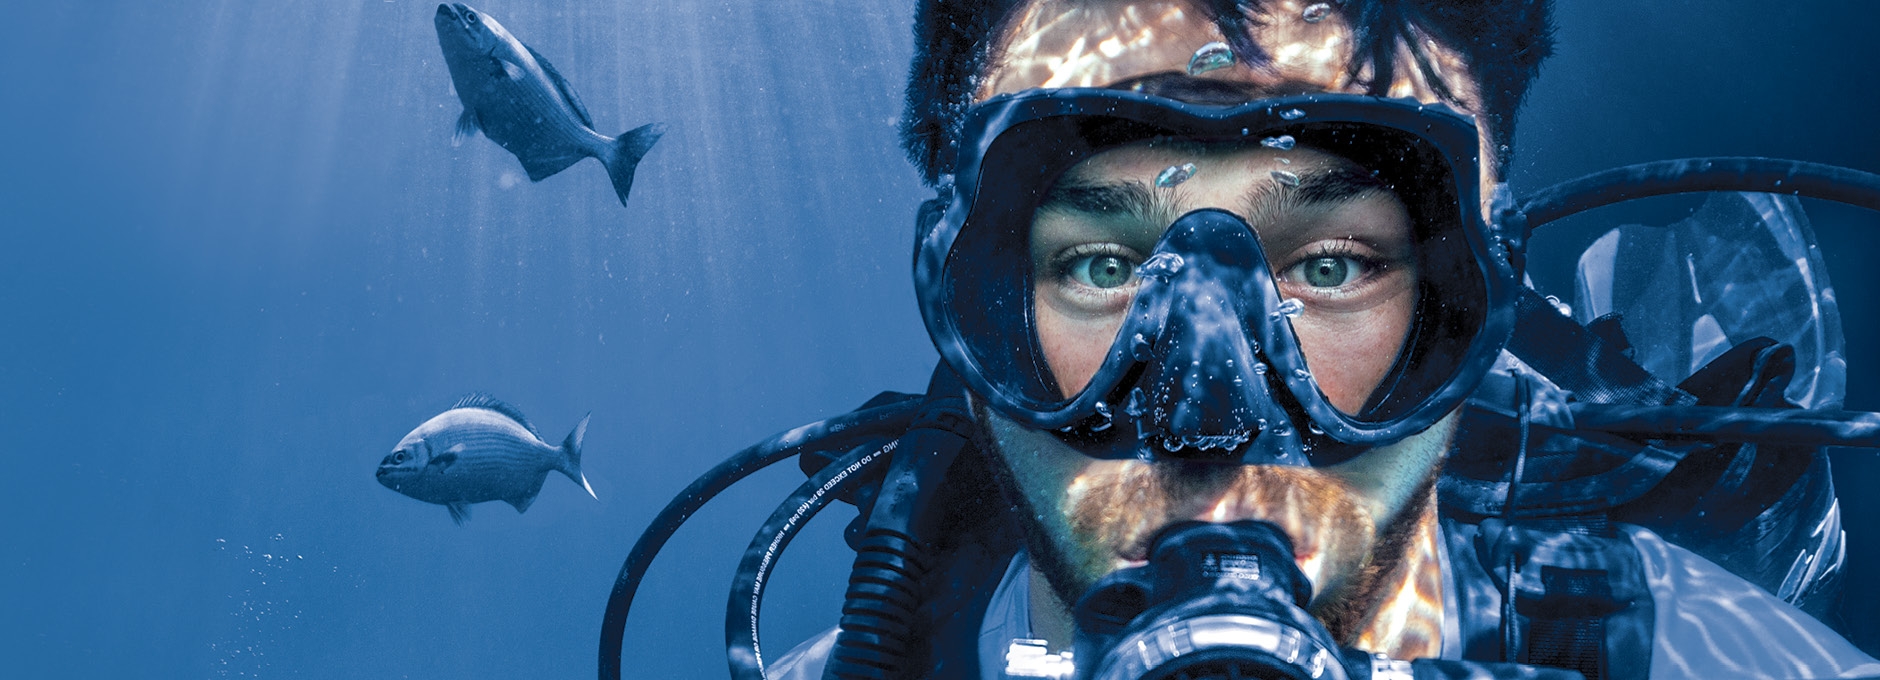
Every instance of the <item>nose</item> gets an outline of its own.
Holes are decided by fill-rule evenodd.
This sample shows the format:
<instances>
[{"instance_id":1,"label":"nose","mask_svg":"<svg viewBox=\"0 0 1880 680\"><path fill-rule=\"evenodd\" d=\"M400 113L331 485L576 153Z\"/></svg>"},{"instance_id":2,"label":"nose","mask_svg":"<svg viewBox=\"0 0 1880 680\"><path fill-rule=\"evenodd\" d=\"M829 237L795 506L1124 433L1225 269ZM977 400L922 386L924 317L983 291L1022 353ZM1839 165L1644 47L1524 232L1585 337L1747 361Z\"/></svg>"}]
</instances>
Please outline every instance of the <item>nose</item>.
<instances>
[{"instance_id":1,"label":"nose","mask_svg":"<svg viewBox=\"0 0 1880 680\"><path fill-rule=\"evenodd\" d=\"M1200 210L1184 216L1171 226L1154 257L1182 264L1151 273L1141 292L1163 323L1149 349L1148 365L1131 396L1131 409L1140 413L1145 452L1157 458L1220 462L1307 465L1299 438L1268 377L1271 370L1247 324L1260 323L1278 312L1278 297L1262 250L1250 227L1238 217L1220 210Z\"/></svg>"}]
</instances>

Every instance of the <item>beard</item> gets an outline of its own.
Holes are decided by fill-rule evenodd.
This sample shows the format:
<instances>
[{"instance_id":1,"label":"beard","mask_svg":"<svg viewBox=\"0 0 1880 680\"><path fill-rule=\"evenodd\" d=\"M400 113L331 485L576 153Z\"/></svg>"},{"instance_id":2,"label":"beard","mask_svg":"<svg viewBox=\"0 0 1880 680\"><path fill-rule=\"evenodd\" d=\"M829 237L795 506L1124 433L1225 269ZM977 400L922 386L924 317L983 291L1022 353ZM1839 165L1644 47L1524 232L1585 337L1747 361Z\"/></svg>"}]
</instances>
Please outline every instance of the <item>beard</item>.
<instances>
[{"instance_id":1,"label":"beard","mask_svg":"<svg viewBox=\"0 0 1880 680\"><path fill-rule=\"evenodd\" d=\"M1058 507L1037 507L1009 462L1003 443L992 433L984 406L975 402L977 446L999 461L990 466L1009 500L1029 519L1024 534L1033 562L1062 603L1073 606L1096 581L1122 565L1146 560L1151 541L1160 529L1174 522L1194 519L1223 522L1249 518L1275 524L1292 540L1296 562L1315 588L1307 608L1342 646L1351 644L1401 580L1417 528L1430 511L1438 468L1431 468L1405 506L1381 525L1361 494L1343 480L1312 467L1233 465L1176 461L1122 461L1090 467L1075 477ZM1062 537L1045 528L1052 516L1063 518Z\"/></svg>"}]
</instances>

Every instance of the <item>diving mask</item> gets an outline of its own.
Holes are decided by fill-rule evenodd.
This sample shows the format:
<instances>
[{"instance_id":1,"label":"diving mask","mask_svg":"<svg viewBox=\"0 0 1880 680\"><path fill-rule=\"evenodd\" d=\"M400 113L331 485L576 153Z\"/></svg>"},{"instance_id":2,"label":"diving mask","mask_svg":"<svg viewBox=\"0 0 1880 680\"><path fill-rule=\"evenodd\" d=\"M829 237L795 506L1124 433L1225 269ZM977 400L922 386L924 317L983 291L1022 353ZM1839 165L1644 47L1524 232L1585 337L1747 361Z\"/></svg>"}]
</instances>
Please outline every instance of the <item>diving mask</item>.
<instances>
[{"instance_id":1,"label":"diving mask","mask_svg":"<svg viewBox=\"0 0 1880 680\"><path fill-rule=\"evenodd\" d=\"M1055 89L998 96L968 111L951 186L923 217L915 271L924 319L944 360L987 405L1021 425L1048 431L1093 457L1324 465L1425 430L1458 406L1492 364L1509 333L1515 277L1502 244L1481 214L1476 129L1471 119L1440 106L1354 95L1318 94L1214 107L1121 90Z\"/></svg>"}]
</instances>

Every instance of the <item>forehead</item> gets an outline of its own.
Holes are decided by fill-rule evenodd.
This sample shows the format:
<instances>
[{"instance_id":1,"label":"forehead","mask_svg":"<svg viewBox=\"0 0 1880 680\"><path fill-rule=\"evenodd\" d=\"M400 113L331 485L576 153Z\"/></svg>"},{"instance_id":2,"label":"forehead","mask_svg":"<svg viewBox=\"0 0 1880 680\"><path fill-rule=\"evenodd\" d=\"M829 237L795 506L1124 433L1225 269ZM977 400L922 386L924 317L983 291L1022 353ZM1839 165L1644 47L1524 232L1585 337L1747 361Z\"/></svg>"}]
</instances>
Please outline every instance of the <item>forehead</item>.
<instances>
[{"instance_id":1,"label":"forehead","mask_svg":"<svg viewBox=\"0 0 1880 680\"><path fill-rule=\"evenodd\" d=\"M1020 4L997 37L991 65L976 94L978 99L1035 88L1102 87L1150 75L1187 72L1192 56L1207 44L1228 41L1214 19L1197 3L1186 0L1033 0ZM1264 64L1236 63L1198 75L1246 87L1251 98L1309 91L1362 93L1368 90L1369 66L1353 69L1353 29L1333 3L1271 0L1254 3L1242 23L1247 37L1266 55ZM1410 35L1428 52L1431 67L1468 111L1478 110L1473 78L1458 54L1423 35ZM1397 68L1387 94L1435 103L1439 97L1418 68ZM1398 44L1404 63L1412 63L1407 45Z\"/></svg>"}]
</instances>

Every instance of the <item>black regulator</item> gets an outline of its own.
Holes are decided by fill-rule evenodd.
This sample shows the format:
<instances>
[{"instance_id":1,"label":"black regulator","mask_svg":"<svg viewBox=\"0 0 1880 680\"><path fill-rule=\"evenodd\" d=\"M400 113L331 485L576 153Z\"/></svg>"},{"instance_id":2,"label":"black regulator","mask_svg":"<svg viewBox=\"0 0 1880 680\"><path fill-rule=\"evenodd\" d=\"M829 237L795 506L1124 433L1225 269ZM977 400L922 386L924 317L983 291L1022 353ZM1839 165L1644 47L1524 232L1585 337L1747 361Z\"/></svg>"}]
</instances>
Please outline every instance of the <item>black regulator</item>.
<instances>
[{"instance_id":1,"label":"black regulator","mask_svg":"<svg viewBox=\"0 0 1880 680\"><path fill-rule=\"evenodd\" d=\"M1445 678L1521 678L1565 680L1582 676L1573 671L1509 664L1430 659L1403 661L1336 645L1328 631L1303 608L1311 596L1311 584L1294 564L1292 544L1283 532L1270 523L1246 520L1225 524L1190 521L1167 526L1155 537L1146 565L1116 571L1101 580L1077 603L1073 613L1078 631L1071 655L1046 654L1040 641L1021 641L1007 656L1006 678L1053 678L1083 680L1202 680L1225 679L1344 680L1419 680Z\"/></svg>"}]
</instances>

